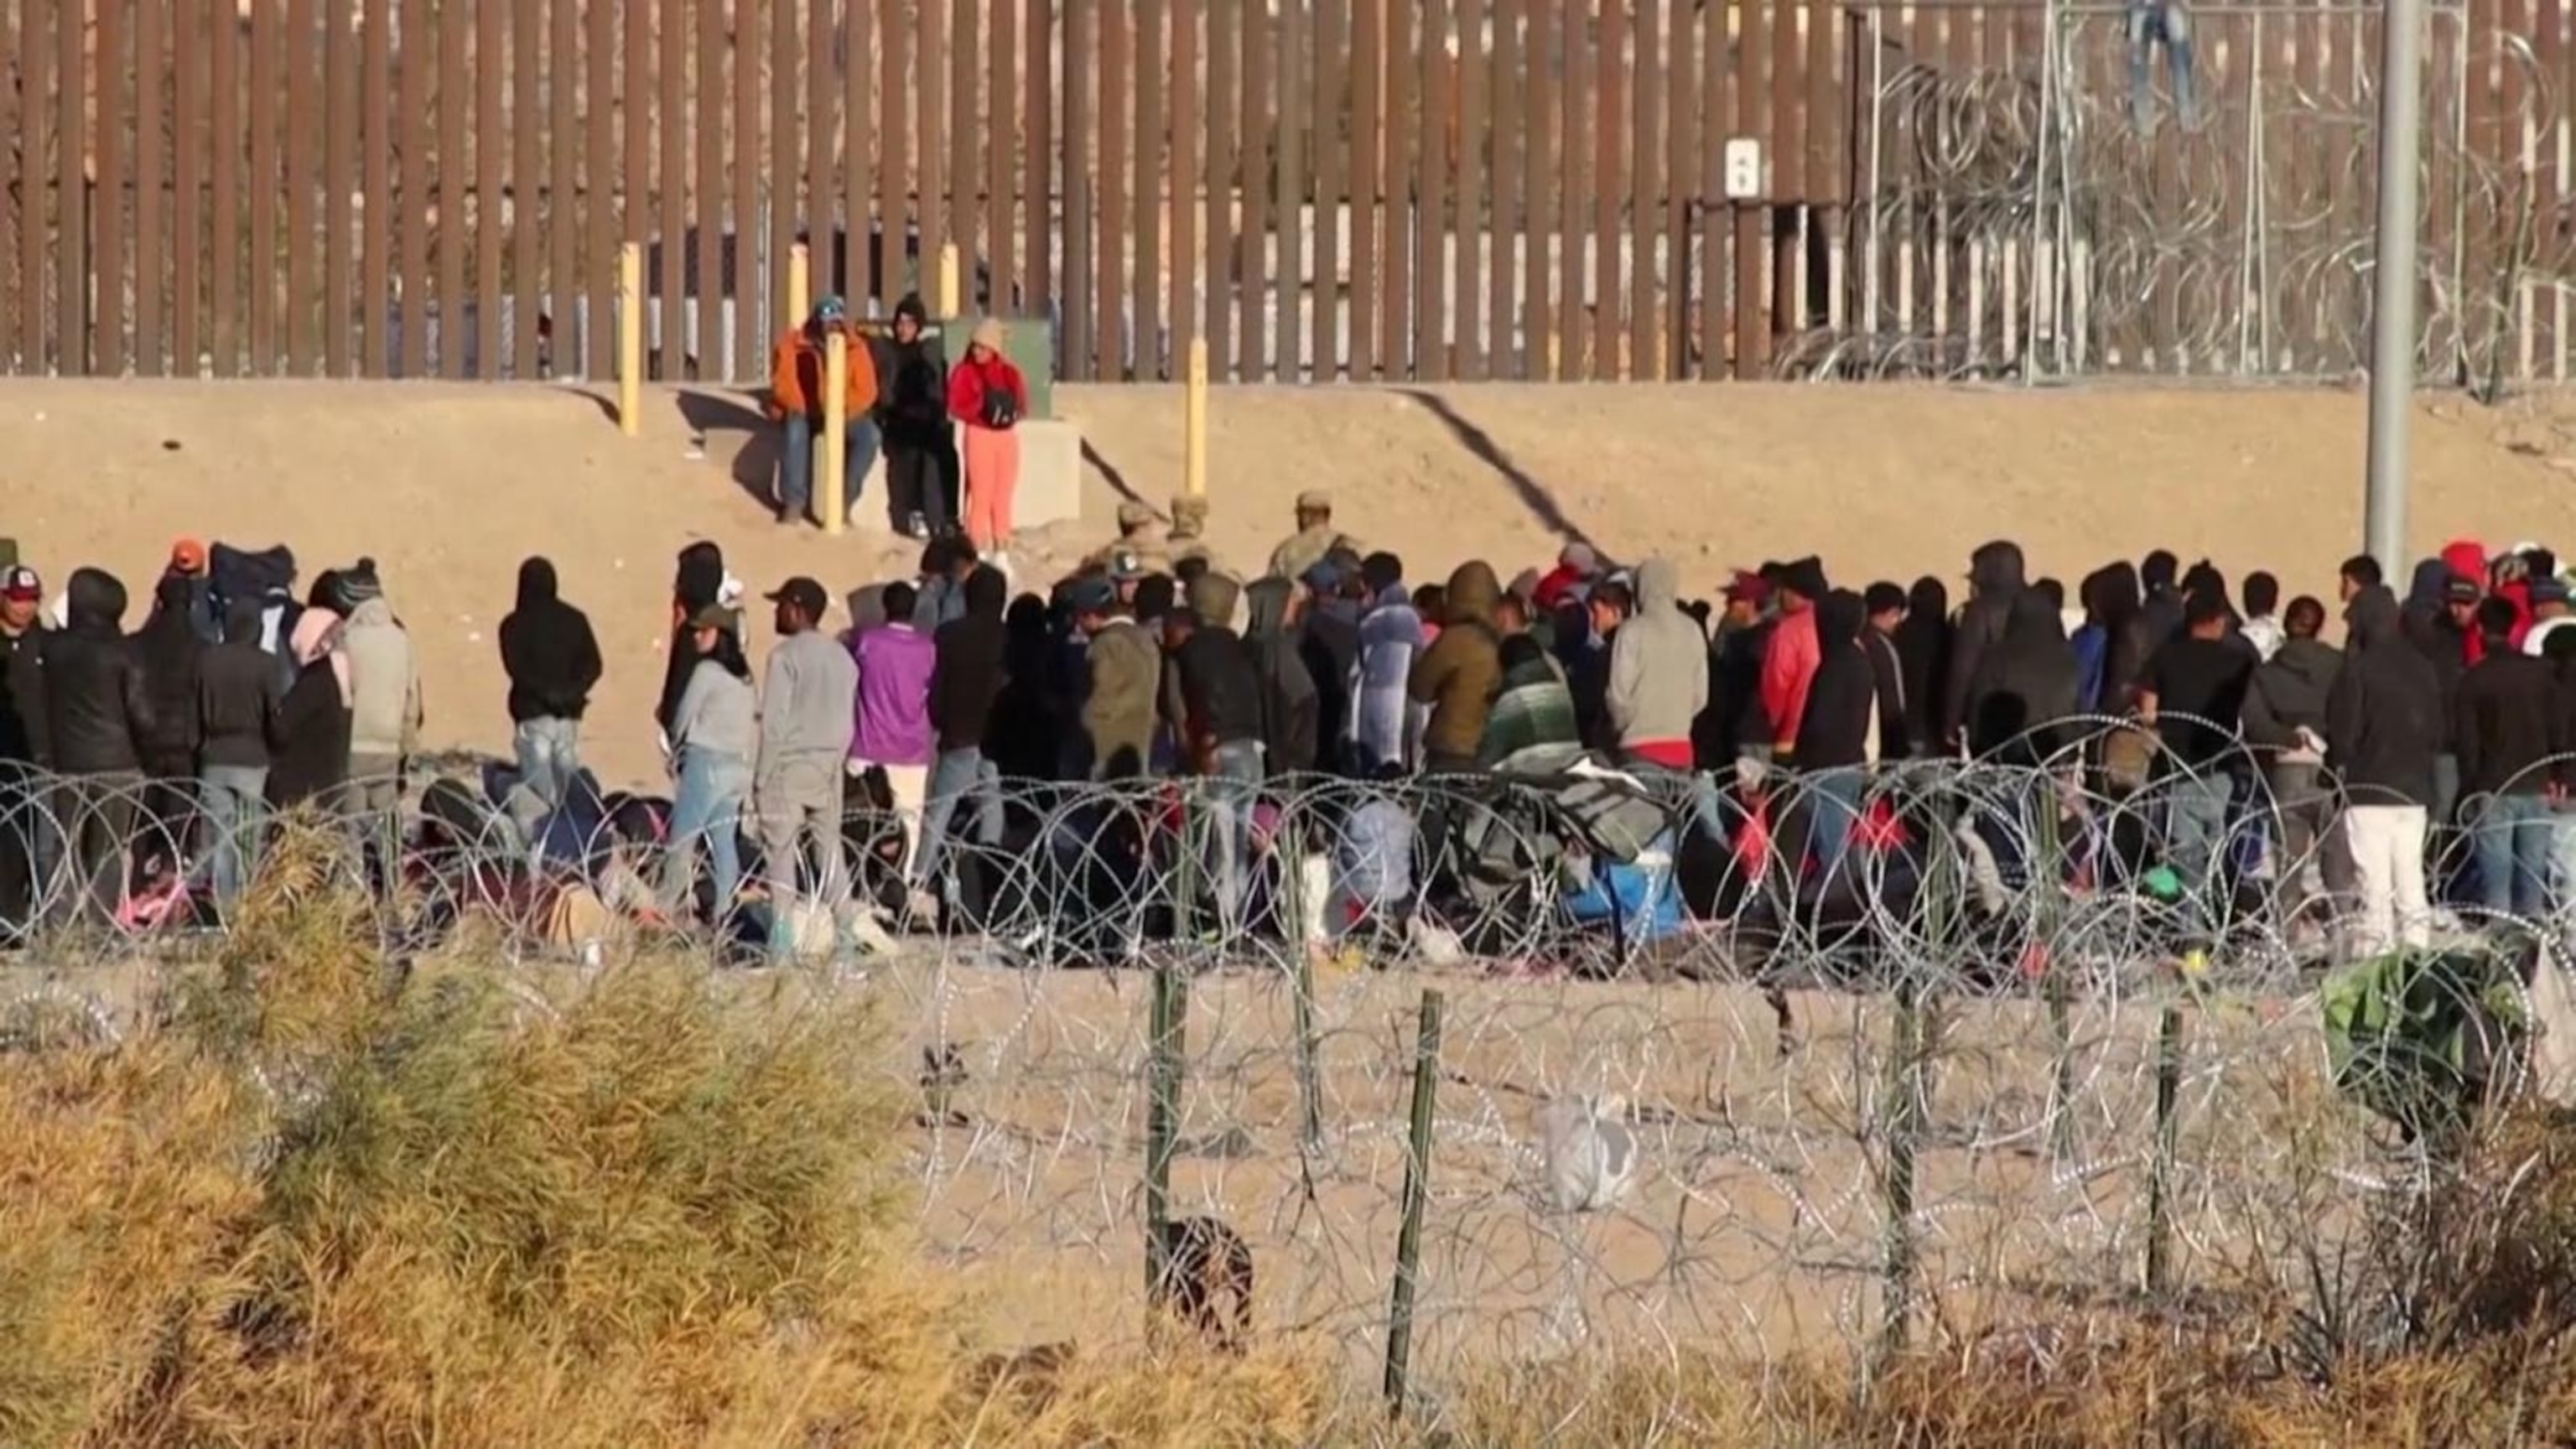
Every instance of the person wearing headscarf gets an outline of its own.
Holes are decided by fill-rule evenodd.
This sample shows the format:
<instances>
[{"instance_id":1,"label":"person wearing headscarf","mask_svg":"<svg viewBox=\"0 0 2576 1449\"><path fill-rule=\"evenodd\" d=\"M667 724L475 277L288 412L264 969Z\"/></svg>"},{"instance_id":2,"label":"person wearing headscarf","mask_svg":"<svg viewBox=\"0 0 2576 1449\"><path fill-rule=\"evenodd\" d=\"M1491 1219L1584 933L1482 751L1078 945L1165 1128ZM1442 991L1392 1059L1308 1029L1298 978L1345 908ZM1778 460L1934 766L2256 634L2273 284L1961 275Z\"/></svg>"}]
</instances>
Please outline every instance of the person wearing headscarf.
<instances>
[{"instance_id":1,"label":"person wearing headscarf","mask_svg":"<svg viewBox=\"0 0 2576 1449\"><path fill-rule=\"evenodd\" d=\"M1273 777L1310 773L1318 767L1320 733L1320 692L1299 653L1301 586L1274 575L1253 582L1244 589L1249 610L1244 642L1259 683L1265 770Z\"/></svg>"},{"instance_id":2,"label":"person wearing headscarf","mask_svg":"<svg viewBox=\"0 0 2576 1449\"><path fill-rule=\"evenodd\" d=\"M2443 743L2442 695L2430 661L2404 637L2398 605L2384 585L2368 585L2357 591L2346 609L2347 650L2327 704L2327 769L2337 778L2349 803L2344 816L2344 843L2362 901L2352 944L2356 955L2373 955L2400 944L2418 949L2431 943L2425 853L2429 809L2435 797L2435 759Z\"/></svg>"},{"instance_id":3,"label":"person wearing headscarf","mask_svg":"<svg viewBox=\"0 0 2576 1449\"><path fill-rule=\"evenodd\" d=\"M1485 724L1477 756L1480 768L1508 772L1534 762L1556 760L1581 746L1572 695L1543 648L1526 633L1505 638L1498 654L1502 670L1501 688Z\"/></svg>"},{"instance_id":4,"label":"person wearing headscarf","mask_svg":"<svg viewBox=\"0 0 2576 1449\"><path fill-rule=\"evenodd\" d=\"M1951 635L1941 714L1941 737L1946 745L1973 733L1971 696L1973 682L1979 677L1986 651L2001 641L2015 600L2028 586L2023 552L2016 543L2000 540L1984 544L1972 553L1969 572L1970 598L1959 609Z\"/></svg>"},{"instance_id":5,"label":"person wearing headscarf","mask_svg":"<svg viewBox=\"0 0 2576 1449\"><path fill-rule=\"evenodd\" d=\"M963 461L966 535L994 566L1006 569L1014 518L1013 506L1021 464L1017 426L1027 415L1029 403L1026 383L1019 369L1003 354L1004 330L999 320L989 317L975 324L965 358L951 371L947 398L949 415L964 427Z\"/></svg>"},{"instance_id":6,"label":"person wearing headscarf","mask_svg":"<svg viewBox=\"0 0 2576 1449\"><path fill-rule=\"evenodd\" d=\"M956 463L947 407L947 360L940 341L926 334L927 310L919 293L908 293L896 304L883 393L884 435L890 526L898 533L924 540L948 529L954 516L950 495Z\"/></svg>"},{"instance_id":7,"label":"person wearing headscarf","mask_svg":"<svg viewBox=\"0 0 2576 1449\"><path fill-rule=\"evenodd\" d=\"M530 556L520 564L514 609L498 626L498 645L509 687L506 704L512 720L519 785L533 797L529 815L540 818L560 805L579 770L579 734L590 693L602 676L603 666L595 634L584 612L561 599L555 567L543 556Z\"/></svg>"},{"instance_id":8,"label":"person wearing headscarf","mask_svg":"<svg viewBox=\"0 0 2576 1449\"><path fill-rule=\"evenodd\" d=\"M199 733L196 702L199 662L204 649L193 612L196 594L189 575L166 571L157 583L152 611L134 638L152 708L152 726L139 751L146 782L141 798L142 822L136 845L139 867L156 859L174 864L184 852L194 814Z\"/></svg>"},{"instance_id":9,"label":"person wearing headscarf","mask_svg":"<svg viewBox=\"0 0 2576 1449\"><path fill-rule=\"evenodd\" d=\"M2062 744L2067 721L2076 711L2078 684L2076 659L2057 610L2035 591L2025 589L2014 593L2001 636L1982 653L1963 700L1967 746L1972 756L2034 766L2053 757Z\"/></svg>"}]
</instances>

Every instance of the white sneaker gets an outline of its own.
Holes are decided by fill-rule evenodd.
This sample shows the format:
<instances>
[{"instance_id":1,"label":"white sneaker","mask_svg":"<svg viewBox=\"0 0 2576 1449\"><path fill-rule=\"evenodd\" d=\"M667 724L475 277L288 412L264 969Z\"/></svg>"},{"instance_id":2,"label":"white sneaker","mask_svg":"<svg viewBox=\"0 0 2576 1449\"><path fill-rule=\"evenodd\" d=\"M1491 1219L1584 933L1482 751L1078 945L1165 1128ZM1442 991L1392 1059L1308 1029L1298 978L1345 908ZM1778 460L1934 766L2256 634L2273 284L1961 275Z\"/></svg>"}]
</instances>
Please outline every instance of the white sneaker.
<instances>
[{"instance_id":1,"label":"white sneaker","mask_svg":"<svg viewBox=\"0 0 2576 1449\"><path fill-rule=\"evenodd\" d=\"M938 917L940 905L937 897L928 891L915 888L906 894L904 913L909 922L925 925L934 924Z\"/></svg>"}]
</instances>

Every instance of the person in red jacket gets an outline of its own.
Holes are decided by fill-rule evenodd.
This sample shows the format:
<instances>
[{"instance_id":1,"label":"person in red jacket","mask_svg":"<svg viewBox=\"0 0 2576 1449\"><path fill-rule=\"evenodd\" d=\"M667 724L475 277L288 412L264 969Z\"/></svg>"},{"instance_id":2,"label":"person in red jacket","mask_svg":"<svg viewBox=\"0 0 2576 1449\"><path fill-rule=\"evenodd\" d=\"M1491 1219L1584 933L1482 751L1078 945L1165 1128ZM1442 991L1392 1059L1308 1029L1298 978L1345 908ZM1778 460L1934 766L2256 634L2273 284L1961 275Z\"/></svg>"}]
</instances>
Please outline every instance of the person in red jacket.
<instances>
[{"instance_id":1,"label":"person in red jacket","mask_svg":"<svg viewBox=\"0 0 2576 1449\"><path fill-rule=\"evenodd\" d=\"M1830 589L1820 561L1812 556L1785 566L1779 583L1780 617L1764 654L1760 684L1761 699L1772 726L1775 763L1790 764L1803 719L1807 697L1822 656L1812 606Z\"/></svg>"},{"instance_id":2,"label":"person in red jacket","mask_svg":"<svg viewBox=\"0 0 2576 1449\"><path fill-rule=\"evenodd\" d=\"M996 566L1006 566L1020 458L1016 426L1028 410L1027 386L1019 370L1002 354L1003 328L999 321L988 317L975 326L965 358L949 373L948 403L951 416L963 426L964 513L967 536Z\"/></svg>"}]
</instances>

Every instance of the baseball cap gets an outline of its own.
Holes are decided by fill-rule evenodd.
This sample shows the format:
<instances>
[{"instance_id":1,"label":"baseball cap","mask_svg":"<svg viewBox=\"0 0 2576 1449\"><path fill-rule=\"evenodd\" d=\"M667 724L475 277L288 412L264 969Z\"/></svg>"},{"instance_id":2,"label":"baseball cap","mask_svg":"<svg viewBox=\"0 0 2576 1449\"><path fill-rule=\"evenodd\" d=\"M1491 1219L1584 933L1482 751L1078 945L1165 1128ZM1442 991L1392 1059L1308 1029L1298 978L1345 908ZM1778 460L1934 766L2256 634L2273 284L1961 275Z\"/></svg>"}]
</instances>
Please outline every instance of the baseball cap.
<instances>
[{"instance_id":1,"label":"baseball cap","mask_svg":"<svg viewBox=\"0 0 2576 1449\"><path fill-rule=\"evenodd\" d=\"M1137 552L1130 549L1120 549L1112 552L1109 563L1109 575L1116 580L1127 580L1141 577L1147 572Z\"/></svg>"},{"instance_id":2,"label":"baseball cap","mask_svg":"<svg viewBox=\"0 0 2576 1449\"><path fill-rule=\"evenodd\" d=\"M2477 583L2468 579L2453 578L2445 586L2445 602L2475 604L2482 598L2482 591Z\"/></svg>"},{"instance_id":3,"label":"baseball cap","mask_svg":"<svg viewBox=\"0 0 2576 1449\"><path fill-rule=\"evenodd\" d=\"M1342 578L1342 569L1336 561L1326 558L1312 565L1302 576L1302 582L1311 590L1318 594L1329 594L1339 589Z\"/></svg>"},{"instance_id":4,"label":"baseball cap","mask_svg":"<svg viewBox=\"0 0 2576 1449\"><path fill-rule=\"evenodd\" d=\"M777 590L765 596L771 601L791 604L803 611L809 619L820 620L828 608L828 597L820 583L808 577L798 576L789 579Z\"/></svg>"},{"instance_id":5,"label":"baseball cap","mask_svg":"<svg viewBox=\"0 0 2576 1449\"><path fill-rule=\"evenodd\" d=\"M1296 509L1300 511L1330 511L1332 503L1329 493L1323 490L1306 490L1298 494L1295 503Z\"/></svg>"},{"instance_id":6,"label":"baseball cap","mask_svg":"<svg viewBox=\"0 0 2576 1449\"><path fill-rule=\"evenodd\" d=\"M203 572L207 565L207 548L203 542L192 538L181 538L173 543L169 561L171 566L188 575Z\"/></svg>"},{"instance_id":7,"label":"baseball cap","mask_svg":"<svg viewBox=\"0 0 2576 1449\"><path fill-rule=\"evenodd\" d=\"M41 580L33 569L25 566L13 566L0 571L0 597L23 602L42 598Z\"/></svg>"},{"instance_id":8,"label":"baseball cap","mask_svg":"<svg viewBox=\"0 0 2576 1449\"><path fill-rule=\"evenodd\" d=\"M847 316L847 305L839 295L825 295L814 304L812 316L814 321L827 323L845 320Z\"/></svg>"},{"instance_id":9,"label":"baseball cap","mask_svg":"<svg viewBox=\"0 0 2576 1449\"><path fill-rule=\"evenodd\" d=\"M1769 582L1759 573L1746 570L1737 570L1725 590L1725 598L1731 602L1740 601L1761 604L1767 602L1771 589Z\"/></svg>"},{"instance_id":10,"label":"baseball cap","mask_svg":"<svg viewBox=\"0 0 2576 1449\"><path fill-rule=\"evenodd\" d=\"M710 603L697 610L688 620L688 627L693 629L708 628L723 630L733 627L734 615L722 605Z\"/></svg>"},{"instance_id":11,"label":"baseball cap","mask_svg":"<svg viewBox=\"0 0 2576 1449\"><path fill-rule=\"evenodd\" d=\"M2529 585L2529 597L2533 603L2554 602L2566 602L2569 597L2569 589L2565 580L2555 575L2544 575L2533 578Z\"/></svg>"},{"instance_id":12,"label":"baseball cap","mask_svg":"<svg viewBox=\"0 0 2576 1449\"><path fill-rule=\"evenodd\" d=\"M1114 584L1108 579L1096 576L1087 576L1074 582L1068 591L1068 602L1076 613L1103 613L1114 607L1117 601L1117 592Z\"/></svg>"}]
</instances>

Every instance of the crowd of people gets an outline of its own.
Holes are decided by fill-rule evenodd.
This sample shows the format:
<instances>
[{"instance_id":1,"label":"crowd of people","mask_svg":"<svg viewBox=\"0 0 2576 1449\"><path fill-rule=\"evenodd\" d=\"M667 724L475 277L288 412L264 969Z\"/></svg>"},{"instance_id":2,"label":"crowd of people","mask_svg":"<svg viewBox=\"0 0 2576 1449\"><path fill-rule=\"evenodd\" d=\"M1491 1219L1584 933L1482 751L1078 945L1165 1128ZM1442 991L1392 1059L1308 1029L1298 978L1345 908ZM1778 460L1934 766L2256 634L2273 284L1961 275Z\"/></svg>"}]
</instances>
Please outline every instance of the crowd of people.
<instances>
[{"instance_id":1,"label":"crowd of people","mask_svg":"<svg viewBox=\"0 0 2576 1449\"><path fill-rule=\"evenodd\" d=\"M1797 820L1773 822L1805 872L1832 879L1863 830L1870 790L1908 760L1975 760L2059 774L2153 818L2152 862L2199 883L2234 873L2250 828L2273 861L2321 863L2271 874L2266 905L2290 931L2322 929L2321 890L2349 893L2356 950L2427 942L2440 898L2538 918L2572 885L2560 860L2569 755L2576 752L2576 629L2553 555L2459 543L2417 566L2401 599L2368 556L2342 565L2333 606L2253 572L2235 595L2219 570L2159 552L2095 569L2071 594L2004 541L1974 551L1957 608L1939 578L1838 586L1815 556L1735 572L1713 601L1685 601L1679 568L1658 557L1621 568L1582 541L1509 579L1480 559L1419 584L1397 553L1368 549L1336 527L1328 494L1299 497L1294 531L1249 582L1212 556L1195 509L1121 508L1118 535L1046 591L1019 594L973 534L934 533L914 575L834 597L810 577L778 584L759 671L742 585L710 542L678 557L667 670L654 719L673 778L659 886L668 918L720 928L745 888L744 843L757 849L768 899L847 893L843 822L855 798L901 821L891 917L928 925L953 908L953 847L999 845L1009 802L1033 783L1194 777L1222 815L1210 871L1220 910L1242 893L1251 807L1295 776L1375 781L1554 768L1578 752L1640 774L1717 782L1739 799L1794 798ZM320 799L395 850L424 713L418 658L371 559L323 573L298 592L292 559L180 541L131 635L125 586L97 568L75 569L49 612L42 580L18 562L0 573L0 795L0 921L22 921L57 860L84 908L112 911L156 839L220 911L242 888L260 815ZM503 808L532 831L574 791L601 655L588 618L560 596L550 562L529 558L498 644L517 741Z\"/></svg>"}]
</instances>

